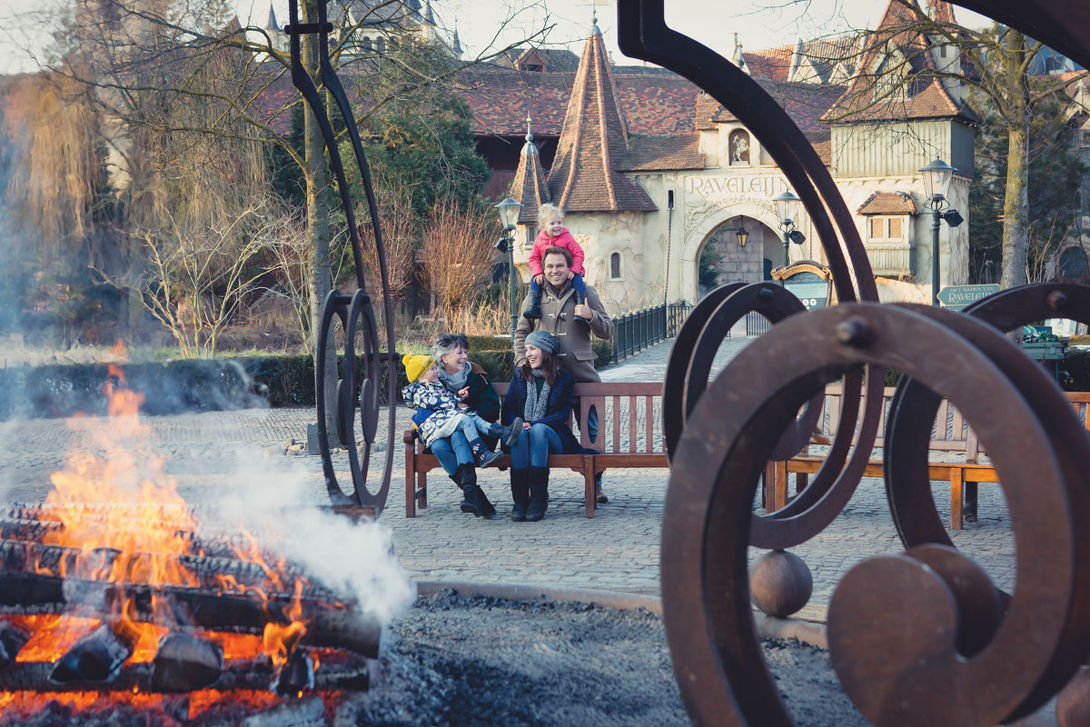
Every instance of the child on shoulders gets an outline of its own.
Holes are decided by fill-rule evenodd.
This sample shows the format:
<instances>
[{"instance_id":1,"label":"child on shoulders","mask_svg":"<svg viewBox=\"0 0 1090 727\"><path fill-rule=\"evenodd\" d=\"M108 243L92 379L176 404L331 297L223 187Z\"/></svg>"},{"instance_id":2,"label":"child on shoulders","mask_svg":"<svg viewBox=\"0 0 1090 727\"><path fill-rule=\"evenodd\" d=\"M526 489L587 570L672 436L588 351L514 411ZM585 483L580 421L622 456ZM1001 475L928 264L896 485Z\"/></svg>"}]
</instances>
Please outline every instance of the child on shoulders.
<instances>
[{"instance_id":1,"label":"child on shoulders","mask_svg":"<svg viewBox=\"0 0 1090 727\"><path fill-rule=\"evenodd\" d=\"M466 438L478 467L486 467L496 461L502 454L488 449L480 438L480 433L498 438L511 447L523 428L521 418L507 426L487 421L468 408L466 404L439 382L439 372L432 356L408 354L402 358L409 384L402 389L402 397L407 406L417 409L412 418L422 442L428 448L437 440L447 438L460 430Z\"/></svg>"},{"instance_id":2,"label":"child on shoulders","mask_svg":"<svg viewBox=\"0 0 1090 727\"><path fill-rule=\"evenodd\" d=\"M554 246L567 249L572 254L572 264L568 274L576 297L576 305L586 304L586 286L583 277L584 251L568 230L563 225L563 210L552 204L544 204L539 209L539 218L542 228L534 243L528 259L531 274L530 293L530 305L523 314L528 320L541 319L541 309L540 305L544 273L542 265L543 252L549 247ZM574 316L578 320L586 320L579 316Z\"/></svg>"}]
</instances>

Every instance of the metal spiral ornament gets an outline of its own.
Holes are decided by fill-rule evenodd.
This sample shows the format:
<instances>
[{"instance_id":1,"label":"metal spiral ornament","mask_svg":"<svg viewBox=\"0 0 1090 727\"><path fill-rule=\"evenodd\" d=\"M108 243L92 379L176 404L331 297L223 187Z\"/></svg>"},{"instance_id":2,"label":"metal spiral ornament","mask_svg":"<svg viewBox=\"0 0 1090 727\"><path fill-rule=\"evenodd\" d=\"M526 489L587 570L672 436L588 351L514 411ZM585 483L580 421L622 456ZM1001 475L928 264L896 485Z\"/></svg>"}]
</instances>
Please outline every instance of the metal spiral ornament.
<instances>
[{"instance_id":1,"label":"metal spiral ornament","mask_svg":"<svg viewBox=\"0 0 1090 727\"><path fill-rule=\"evenodd\" d=\"M386 350L391 354L397 349L387 265L377 205L369 168L347 96L330 61L329 34L334 27L328 22L326 0L318 0L316 22L300 23L300 0L289 2L290 23L283 29L290 37L291 79L313 114L322 135L343 206L352 247L357 289L351 296L332 290L323 304L316 362L316 408L319 446L328 493L334 506L353 506L371 509L377 517L386 506L393 463L397 378L396 361L390 359L383 375L378 326L363 267L363 246L336 137L322 96L302 62L301 35L316 34L318 38L318 69L324 91L336 102L352 145L367 201L379 269L386 333ZM326 400L325 375L329 344L338 321L345 337L344 364L336 389L335 433L338 443L347 449L352 487L347 493L342 487L333 466ZM368 470L383 414L385 408L385 456L377 490L367 489ZM362 443L357 441L354 413L359 412ZM362 339L362 350L356 350L356 335Z\"/></svg>"},{"instance_id":2,"label":"metal spiral ornament","mask_svg":"<svg viewBox=\"0 0 1090 727\"><path fill-rule=\"evenodd\" d=\"M672 468L662 529L661 580L665 626L679 685L693 724L768 727L795 725L764 662L752 612L746 554L751 544L780 549L814 537L843 509L862 476L882 416L882 369L903 372L889 412L883 452L887 494L905 552L863 560L837 584L828 612L831 659L844 690L867 719L880 726L1000 724L1031 713L1062 688L1090 654L1090 438L1057 383L1001 333L1042 317L1064 317L1086 323L1090 315L1090 287L1047 283L1004 291L959 313L912 305L879 305L865 250L849 213L828 171L782 108L747 75L708 49L665 26L662 0L621 0L618 7L620 47L627 55L660 64L692 80L721 103L762 142L804 203L826 254L839 304L827 310L801 312L756 286L733 284L711 292L680 330L667 369L663 400L681 403L664 413L664 437ZM928 440L942 398L959 410L988 451L1007 500L1016 547L1016 591L1004 594L974 562L953 548L936 509L928 477ZM787 459L804 443L811 407L830 382L845 380L837 436L814 483L782 509L759 517L752 512L753 496L766 461ZM956 0L1020 29L1083 64L1090 63L1090 5L1049 0ZM709 383L710 362L734 320L760 308L775 323Z\"/></svg>"}]
</instances>

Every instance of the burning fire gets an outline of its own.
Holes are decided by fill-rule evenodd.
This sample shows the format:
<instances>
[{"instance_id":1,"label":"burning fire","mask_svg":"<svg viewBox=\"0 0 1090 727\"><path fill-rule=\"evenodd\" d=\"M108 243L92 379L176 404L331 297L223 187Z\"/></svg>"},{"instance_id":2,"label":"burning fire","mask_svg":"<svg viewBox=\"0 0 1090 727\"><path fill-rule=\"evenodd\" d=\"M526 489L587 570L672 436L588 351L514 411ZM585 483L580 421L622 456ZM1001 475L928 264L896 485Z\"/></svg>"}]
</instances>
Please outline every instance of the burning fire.
<instances>
[{"instance_id":1,"label":"burning fire","mask_svg":"<svg viewBox=\"0 0 1090 727\"><path fill-rule=\"evenodd\" d=\"M12 617L7 622L31 635L15 661L56 663L81 639L106 622L119 639L133 647L129 662L151 662L163 637L180 625L168 599L152 596L151 611L154 623L147 623L147 609L138 621L132 595L126 586L200 587L200 578L185 566L184 556L193 556L191 536L198 527L173 478L164 472L164 459L152 449L152 431L137 415L144 396L125 388L124 372L111 364L105 391L110 419L104 422L86 416L73 425L84 436L84 451L71 456L65 468L51 477L53 487L43 509L43 522L55 523L40 540L45 546L59 546L69 556L38 560L34 566L37 573L64 578L117 584L123 597L112 601L108 619L97 613L92 618L80 612ZM267 564L254 538L247 535L249 546L235 551L239 558L258 564L265 574L270 594L294 592L287 623L269 623L263 635L195 633L199 637L220 643L225 660L252 659L263 652L276 665L283 665L306 633L301 601L305 580L288 572L283 563ZM216 703L223 695L214 689L189 693L190 716ZM252 584L243 584L227 576L218 578L219 591L269 598ZM103 697L97 692L47 695L82 708ZM159 704L160 695L124 694L124 700L134 706ZM0 692L0 709L25 702L25 692ZM267 704L277 697L257 692L254 701ZM33 700L42 700L46 695L36 694Z\"/></svg>"}]
</instances>

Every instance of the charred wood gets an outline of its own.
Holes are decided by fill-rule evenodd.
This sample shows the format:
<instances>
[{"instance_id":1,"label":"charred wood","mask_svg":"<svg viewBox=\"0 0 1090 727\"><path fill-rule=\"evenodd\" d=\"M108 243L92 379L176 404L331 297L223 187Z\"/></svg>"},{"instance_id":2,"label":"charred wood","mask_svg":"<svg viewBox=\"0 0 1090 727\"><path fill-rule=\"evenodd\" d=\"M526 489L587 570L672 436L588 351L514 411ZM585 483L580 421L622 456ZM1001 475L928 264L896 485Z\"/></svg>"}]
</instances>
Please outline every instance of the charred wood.
<instances>
[{"instance_id":1,"label":"charred wood","mask_svg":"<svg viewBox=\"0 0 1090 727\"><path fill-rule=\"evenodd\" d=\"M210 687L218 680L223 670L223 650L218 644L184 633L172 632L163 638L152 664L151 677L151 690L158 692L186 692Z\"/></svg>"},{"instance_id":2,"label":"charred wood","mask_svg":"<svg viewBox=\"0 0 1090 727\"><path fill-rule=\"evenodd\" d=\"M0 613L19 615L72 612L107 620L130 600L128 615L135 621L215 631L262 634L267 623L287 624L297 619L308 625L303 644L347 649L366 656L377 657L382 627L373 616L358 613L340 604L304 596L299 601L301 615L296 619L289 618L295 599L294 593L224 594L213 591L175 586L158 586L139 584L120 584L71 578L65 579L45 574L0 572ZM175 624L162 623L162 615L152 607L153 598L169 603L174 611Z\"/></svg>"},{"instance_id":3,"label":"charred wood","mask_svg":"<svg viewBox=\"0 0 1090 727\"><path fill-rule=\"evenodd\" d=\"M112 628L109 624L104 624L77 642L57 663L49 677L51 682L62 684L77 682L87 682L98 683L109 682L116 678L125 662L132 655L135 642L124 630Z\"/></svg>"},{"instance_id":4,"label":"charred wood","mask_svg":"<svg viewBox=\"0 0 1090 727\"><path fill-rule=\"evenodd\" d=\"M8 666L15 658L18 653L29 639L29 635L22 630L9 623L4 621L0 621L0 668Z\"/></svg>"}]
</instances>

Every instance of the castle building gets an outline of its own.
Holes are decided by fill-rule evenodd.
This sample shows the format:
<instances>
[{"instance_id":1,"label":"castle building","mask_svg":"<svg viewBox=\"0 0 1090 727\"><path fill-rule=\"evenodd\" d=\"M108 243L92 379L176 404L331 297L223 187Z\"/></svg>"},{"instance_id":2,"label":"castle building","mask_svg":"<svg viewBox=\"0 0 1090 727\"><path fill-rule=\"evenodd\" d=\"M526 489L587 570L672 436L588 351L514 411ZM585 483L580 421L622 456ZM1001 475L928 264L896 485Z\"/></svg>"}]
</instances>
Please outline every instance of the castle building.
<instances>
[{"instance_id":1,"label":"castle building","mask_svg":"<svg viewBox=\"0 0 1090 727\"><path fill-rule=\"evenodd\" d=\"M482 100L484 91L462 90L474 114L478 137L512 148L513 126L530 117L532 127L517 134L522 147L513 173L504 174L503 154L485 149L510 195L522 204L516 262L526 279L526 256L538 231L537 206L550 201L567 211L566 224L586 251L586 276L613 313L683 299L694 301L713 283L761 281L784 262L785 248L772 198L788 188L786 180L756 136L716 101L685 80L660 69L612 66L596 24L584 47L575 75L508 70L508 81L493 76L486 85L509 93L502 108ZM957 168L948 196L949 203L967 219L977 115L967 106L957 81L939 81L931 71L959 61L951 49L919 32L881 33L892 27L907 27L900 2L891 2L874 36L884 40L869 45L854 38L838 42L859 52L833 60L834 50L795 47L754 54L737 52L755 79L786 109L822 157L855 218L883 300L931 301L931 218L920 168L939 157ZM943 225L940 232L940 287L968 282L968 224L955 228ZM788 246L789 260L825 262L817 236L804 212L797 222L807 241ZM556 95L568 88L559 136L550 138L548 113L556 113ZM931 13L953 13L947 4L932 1ZM895 83L882 72L888 68L904 69ZM506 109L509 121L496 118Z\"/></svg>"}]
</instances>

